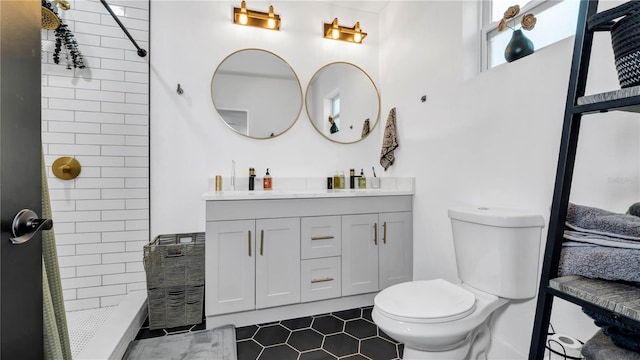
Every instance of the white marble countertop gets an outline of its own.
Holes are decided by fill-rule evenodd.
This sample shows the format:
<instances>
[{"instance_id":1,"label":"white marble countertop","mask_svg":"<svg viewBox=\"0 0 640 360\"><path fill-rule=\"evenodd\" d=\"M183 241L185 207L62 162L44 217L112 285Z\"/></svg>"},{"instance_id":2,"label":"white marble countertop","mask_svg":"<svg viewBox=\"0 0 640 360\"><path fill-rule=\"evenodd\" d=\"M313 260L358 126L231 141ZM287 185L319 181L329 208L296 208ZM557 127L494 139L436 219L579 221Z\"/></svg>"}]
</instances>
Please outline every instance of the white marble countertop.
<instances>
[{"instance_id":1,"label":"white marble countertop","mask_svg":"<svg viewBox=\"0 0 640 360\"><path fill-rule=\"evenodd\" d=\"M282 199L315 198L363 197L382 196L414 195L414 178L380 177L380 188L352 189L335 189L329 190L323 187L319 184L326 184L326 178L300 178L274 179L273 190L262 190L261 186L254 191L242 190L233 190L223 186L223 191L210 191L203 194L202 199L208 201L241 200ZM370 186L372 182L368 181L367 185ZM243 189L247 187L242 186Z\"/></svg>"}]
</instances>

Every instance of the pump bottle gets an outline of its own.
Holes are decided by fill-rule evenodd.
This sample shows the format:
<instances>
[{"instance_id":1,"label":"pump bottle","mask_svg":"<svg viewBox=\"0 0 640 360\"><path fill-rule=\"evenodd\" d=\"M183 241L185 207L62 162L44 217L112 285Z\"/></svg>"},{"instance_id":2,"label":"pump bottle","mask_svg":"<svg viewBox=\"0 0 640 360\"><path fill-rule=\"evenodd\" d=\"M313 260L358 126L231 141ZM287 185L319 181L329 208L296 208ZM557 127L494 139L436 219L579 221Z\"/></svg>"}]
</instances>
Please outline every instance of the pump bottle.
<instances>
[{"instance_id":1,"label":"pump bottle","mask_svg":"<svg viewBox=\"0 0 640 360\"><path fill-rule=\"evenodd\" d=\"M268 167L265 175L263 179L263 190L272 190L272 178L269 172L269 168Z\"/></svg>"}]
</instances>

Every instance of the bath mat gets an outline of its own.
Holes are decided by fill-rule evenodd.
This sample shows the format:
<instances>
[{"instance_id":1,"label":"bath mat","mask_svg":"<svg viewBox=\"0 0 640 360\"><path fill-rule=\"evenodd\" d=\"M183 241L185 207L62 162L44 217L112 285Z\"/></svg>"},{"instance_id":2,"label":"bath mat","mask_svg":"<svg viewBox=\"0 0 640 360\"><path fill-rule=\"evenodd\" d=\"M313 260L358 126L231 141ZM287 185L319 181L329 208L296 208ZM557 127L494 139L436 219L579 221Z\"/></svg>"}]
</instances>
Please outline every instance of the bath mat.
<instances>
[{"instance_id":1,"label":"bath mat","mask_svg":"<svg viewBox=\"0 0 640 360\"><path fill-rule=\"evenodd\" d=\"M235 328L232 324L218 328L139 340L131 342L122 360L138 360L161 359L172 360L176 359L185 360L209 360L213 359L220 360L237 360Z\"/></svg>"}]
</instances>

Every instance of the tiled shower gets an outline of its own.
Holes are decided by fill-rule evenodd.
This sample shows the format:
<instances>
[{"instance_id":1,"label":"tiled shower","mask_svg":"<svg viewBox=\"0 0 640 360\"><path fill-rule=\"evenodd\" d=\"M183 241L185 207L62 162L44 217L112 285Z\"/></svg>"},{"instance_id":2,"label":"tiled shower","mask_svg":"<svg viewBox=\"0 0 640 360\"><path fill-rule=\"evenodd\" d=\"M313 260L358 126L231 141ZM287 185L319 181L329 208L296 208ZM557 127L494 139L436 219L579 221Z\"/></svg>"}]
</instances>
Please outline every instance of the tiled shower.
<instances>
[{"instance_id":1,"label":"tiled shower","mask_svg":"<svg viewBox=\"0 0 640 360\"><path fill-rule=\"evenodd\" d=\"M70 0L72 11L57 10L76 38L87 68L83 69L67 69L64 50L57 65L53 63L54 31L42 30L42 139L50 193L62 284L67 312L88 311L117 305L130 291L145 290L145 274L142 262L142 249L149 239L149 56L142 58L137 55L136 49L99 0ZM149 49L149 1L108 0L109 5L140 46ZM76 158L82 167L81 174L74 180L60 180L52 174L51 165L58 158L67 156ZM69 327L72 337L76 329Z\"/></svg>"}]
</instances>

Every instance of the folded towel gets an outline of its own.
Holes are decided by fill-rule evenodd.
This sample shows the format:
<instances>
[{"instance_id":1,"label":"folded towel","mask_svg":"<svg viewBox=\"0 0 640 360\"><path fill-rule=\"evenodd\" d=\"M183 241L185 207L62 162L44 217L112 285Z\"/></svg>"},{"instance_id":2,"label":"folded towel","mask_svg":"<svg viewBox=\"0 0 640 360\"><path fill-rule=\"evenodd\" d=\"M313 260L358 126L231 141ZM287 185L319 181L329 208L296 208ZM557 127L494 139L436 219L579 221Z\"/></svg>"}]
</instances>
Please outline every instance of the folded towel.
<instances>
[{"instance_id":1,"label":"folded towel","mask_svg":"<svg viewBox=\"0 0 640 360\"><path fill-rule=\"evenodd\" d=\"M612 247L632 249L640 249L640 241L630 240L625 239L617 237L582 232L569 230L565 230L563 236L566 239L583 243L590 244Z\"/></svg>"},{"instance_id":2,"label":"folded towel","mask_svg":"<svg viewBox=\"0 0 640 360\"><path fill-rule=\"evenodd\" d=\"M640 241L640 217L624 214L619 214L593 207L583 206L570 203L567 211L566 226L574 230L582 232L610 236L631 240Z\"/></svg>"},{"instance_id":3,"label":"folded towel","mask_svg":"<svg viewBox=\"0 0 640 360\"><path fill-rule=\"evenodd\" d=\"M583 308L583 312L594 320L595 325L601 328L602 332L609 337L614 344L620 347L633 351L640 352L640 328L632 326L611 318L611 317L603 314L588 310ZM620 359L618 358L609 358L612 359Z\"/></svg>"},{"instance_id":4,"label":"folded towel","mask_svg":"<svg viewBox=\"0 0 640 360\"><path fill-rule=\"evenodd\" d=\"M581 352L586 360L640 360L640 353L635 352L624 349L617 346L612 342L610 338L601 331L599 331L583 345Z\"/></svg>"},{"instance_id":5,"label":"folded towel","mask_svg":"<svg viewBox=\"0 0 640 360\"><path fill-rule=\"evenodd\" d=\"M640 283L640 250L636 249L625 249L569 242L564 242L561 251L560 260L558 268L558 276L578 275L590 278L618 281L624 281Z\"/></svg>"},{"instance_id":6,"label":"folded towel","mask_svg":"<svg viewBox=\"0 0 640 360\"><path fill-rule=\"evenodd\" d=\"M370 121L368 118L364 121L362 129L361 138L364 138L369 134L370 130Z\"/></svg>"},{"instance_id":7,"label":"folded towel","mask_svg":"<svg viewBox=\"0 0 640 360\"><path fill-rule=\"evenodd\" d=\"M380 163L385 171L394 163L395 159L394 151L398 146L397 138L396 119L396 109L395 107L390 110L387 118L381 152L380 157Z\"/></svg>"}]
</instances>

